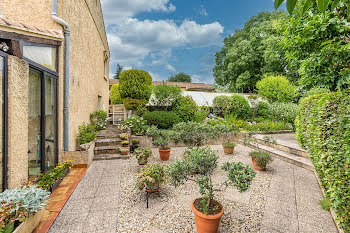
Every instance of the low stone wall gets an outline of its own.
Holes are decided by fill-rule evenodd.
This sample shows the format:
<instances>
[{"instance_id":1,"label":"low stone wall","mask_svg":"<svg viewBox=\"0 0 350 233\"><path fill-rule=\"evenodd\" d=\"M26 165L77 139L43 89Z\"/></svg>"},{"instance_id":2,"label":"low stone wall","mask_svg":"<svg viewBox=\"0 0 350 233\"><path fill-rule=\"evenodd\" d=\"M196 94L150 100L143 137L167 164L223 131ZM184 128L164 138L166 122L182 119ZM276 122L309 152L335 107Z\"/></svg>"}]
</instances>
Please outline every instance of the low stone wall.
<instances>
[{"instance_id":1,"label":"low stone wall","mask_svg":"<svg viewBox=\"0 0 350 233\"><path fill-rule=\"evenodd\" d=\"M59 162L62 162L67 160L71 160L73 164L73 166L81 165L85 165L88 167L89 167L93 160L94 155L95 143L96 142L91 142L86 148L85 150L79 151L74 151L62 152L59 157Z\"/></svg>"}]
</instances>

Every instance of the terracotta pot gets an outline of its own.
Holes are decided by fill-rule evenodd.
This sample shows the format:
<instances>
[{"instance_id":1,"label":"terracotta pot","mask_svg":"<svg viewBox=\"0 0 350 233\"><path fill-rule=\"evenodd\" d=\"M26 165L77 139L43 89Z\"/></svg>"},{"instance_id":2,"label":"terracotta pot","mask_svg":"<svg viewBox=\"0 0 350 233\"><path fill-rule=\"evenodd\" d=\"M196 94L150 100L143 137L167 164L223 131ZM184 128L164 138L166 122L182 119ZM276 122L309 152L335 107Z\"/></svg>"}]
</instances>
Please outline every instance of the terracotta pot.
<instances>
[{"instance_id":1,"label":"terracotta pot","mask_svg":"<svg viewBox=\"0 0 350 233\"><path fill-rule=\"evenodd\" d=\"M234 150L234 147L224 147L224 153L227 154L233 154Z\"/></svg>"},{"instance_id":2,"label":"terracotta pot","mask_svg":"<svg viewBox=\"0 0 350 233\"><path fill-rule=\"evenodd\" d=\"M138 161L138 164L141 165L145 165L149 162L147 161L142 163Z\"/></svg>"},{"instance_id":3,"label":"terracotta pot","mask_svg":"<svg viewBox=\"0 0 350 233\"><path fill-rule=\"evenodd\" d=\"M128 155L129 152L127 151L121 151L121 154L124 155Z\"/></svg>"},{"instance_id":4,"label":"terracotta pot","mask_svg":"<svg viewBox=\"0 0 350 233\"><path fill-rule=\"evenodd\" d=\"M160 158L162 161L166 161L169 160L171 149L165 150L161 150L158 148L159 153L160 157Z\"/></svg>"},{"instance_id":5,"label":"terracotta pot","mask_svg":"<svg viewBox=\"0 0 350 233\"><path fill-rule=\"evenodd\" d=\"M159 182L154 182L156 183L151 183L146 185L146 191L149 192L157 192L159 189Z\"/></svg>"},{"instance_id":6,"label":"terracotta pot","mask_svg":"<svg viewBox=\"0 0 350 233\"><path fill-rule=\"evenodd\" d=\"M266 167L263 168L259 166L259 165L256 160L256 158L252 158L252 166L254 170L261 171L265 171L266 169Z\"/></svg>"},{"instance_id":7,"label":"terracotta pot","mask_svg":"<svg viewBox=\"0 0 350 233\"><path fill-rule=\"evenodd\" d=\"M129 145L127 144L123 144L122 147L129 147Z\"/></svg>"},{"instance_id":8,"label":"terracotta pot","mask_svg":"<svg viewBox=\"0 0 350 233\"><path fill-rule=\"evenodd\" d=\"M216 233L219 227L221 218L224 213L224 209L223 206L221 212L215 215L206 215L196 209L194 205L195 199L192 203L192 210L194 213L195 217L195 221L198 233Z\"/></svg>"}]
</instances>

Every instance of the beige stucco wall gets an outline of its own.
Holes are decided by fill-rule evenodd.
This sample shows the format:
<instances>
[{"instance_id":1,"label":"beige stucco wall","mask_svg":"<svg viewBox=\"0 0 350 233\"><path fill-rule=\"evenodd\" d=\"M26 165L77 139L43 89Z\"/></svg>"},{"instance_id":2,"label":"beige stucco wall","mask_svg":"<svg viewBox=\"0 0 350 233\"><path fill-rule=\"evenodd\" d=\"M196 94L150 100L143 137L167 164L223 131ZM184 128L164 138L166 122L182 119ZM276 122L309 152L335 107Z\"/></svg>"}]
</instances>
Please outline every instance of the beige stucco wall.
<instances>
[{"instance_id":1,"label":"beige stucco wall","mask_svg":"<svg viewBox=\"0 0 350 233\"><path fill-rule=\"evenodd\" d=\"M8 87L9 85L8 94L8 156L9 160L8 169L9 167L8 176L9 188L14 188L20 186L28 177L28 103L28 91L29 69L29 64L16 57L9 56L8 61Z\"/></svg>"}]
</instances>

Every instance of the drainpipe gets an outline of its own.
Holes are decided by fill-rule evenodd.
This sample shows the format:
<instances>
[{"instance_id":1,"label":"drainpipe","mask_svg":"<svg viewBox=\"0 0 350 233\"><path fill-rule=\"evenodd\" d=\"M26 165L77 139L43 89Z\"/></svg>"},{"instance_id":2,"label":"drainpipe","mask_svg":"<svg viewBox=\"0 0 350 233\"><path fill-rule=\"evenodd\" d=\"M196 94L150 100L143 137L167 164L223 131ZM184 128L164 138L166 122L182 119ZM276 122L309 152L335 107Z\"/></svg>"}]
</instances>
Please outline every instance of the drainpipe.
<instances>
[{"instance_id":1,"label":"drainpipe","mask_svg":"<svg viewBox=\"0 0 350 233\"><path fill-rule=\"evenodd\" d=\"M64 65L65 63L64 70L64 110L63 108L64 116L64 151L68 151L69 149L69 114L68 116L69 110L69 73L70 51L70 27L68 23L62 19L57 16L57 0L53 0L52 3L52 10L51 15L53 20L58 23L64 27L65 43L65 52Z\"/></svg>"}]
</instances>

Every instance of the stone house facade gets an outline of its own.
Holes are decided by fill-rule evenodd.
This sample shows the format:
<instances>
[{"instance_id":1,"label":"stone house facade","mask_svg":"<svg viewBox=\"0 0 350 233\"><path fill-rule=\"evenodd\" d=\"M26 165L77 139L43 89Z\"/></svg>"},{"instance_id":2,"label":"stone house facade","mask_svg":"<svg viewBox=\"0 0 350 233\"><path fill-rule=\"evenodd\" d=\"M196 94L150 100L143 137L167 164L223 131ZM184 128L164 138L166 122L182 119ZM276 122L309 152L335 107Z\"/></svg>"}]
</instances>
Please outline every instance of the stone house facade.
<instances>
[{"instance_id":1,"label":"stone house facade","mask_svg":"<svg viewBox=\"0 0 350 233\"><path fill-rule=\"evenodd\" d=\"M110 55L105 28L100 0L83 0L79 1L65 0L0 0L0 96L2 104L0 114L1 135L0 140L1 153L0 180L0 190L17 187L30 178L48 170L56 165L59 160L59 156L63 156L66 151L75 151L77 147L78 126L85 122L89 122L90 113L96 110L108 110L109 92L109 59ZM61 23L57 18L69 25L69 30Z\"/></svg>"}]
</instances>

